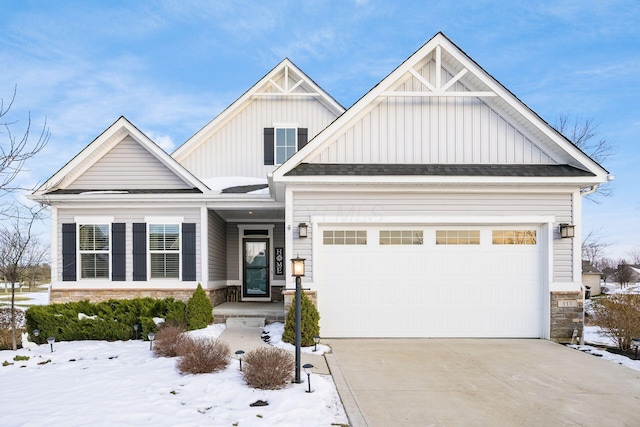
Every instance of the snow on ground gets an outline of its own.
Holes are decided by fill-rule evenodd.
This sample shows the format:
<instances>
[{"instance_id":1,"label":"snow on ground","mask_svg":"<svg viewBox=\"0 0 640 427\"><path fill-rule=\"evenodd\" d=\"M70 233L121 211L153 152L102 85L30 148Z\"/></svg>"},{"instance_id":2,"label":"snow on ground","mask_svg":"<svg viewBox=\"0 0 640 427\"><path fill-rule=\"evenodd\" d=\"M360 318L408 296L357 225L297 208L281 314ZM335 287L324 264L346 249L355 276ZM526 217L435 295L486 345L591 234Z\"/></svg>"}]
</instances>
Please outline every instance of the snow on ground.
<instances>
[{"instance_id":1,"label":"snow on ground","mask_svg":"<svg viewBox=\"0 0 640 427\"><path fill-rule=\"evenodd\" d=\"M33 292L24 292L16 289L15 295L17 299L15 303L17 308L27 308L32 305L49 305L49 298L48 285L46 285L47 291ZM11 294L10 290L7 292L3 291L0 291L0 307L10 307L11 299ZM0 288L2 288L3 284L0 284Z\"/></svg>"},{"instance_id":2,"label":"snow on ground","mask_svg":"<svg viewBox=\"0 0 640 427\"><path fill-rule=\"evenodd\" d=\"M83 341L54 343L52 353L49 345L44 344L33 350L0 351L0 362L13 363L6 366L0 366L0 381L2 385L2 398L0 402L0 426L7 426L164 426L316 426L348 423L331 376L311 375L312 393L305 393L309 384L290 384L284 390L266 391L251 388L245 385L237 360L233 359L227 369L216 374L182 375L176 369L176 358L156 358L150 348L150 342L132 340L123 342ZM217 338L224 330L224 325L212 325L204 329L190 332L192 336ZM249 407L257 399L269 402L269 406ZM16 355L30 357L25 361L13 361Z\"/></svg>"},{"instance_id":3,"label":"snow on ground","mask_svg":"<svg viewBox=\"0 0 640 427\"><path fill-rule=\"evenodd\" d=\"M265 326L264 331L270 336L269 343L274 346L288 351L295 352L295 346L291 344L282 341L282 336L284 332L284 323L273 323ZM318 355L323 355L326 353L331 351L330 347L319 343L317 346L305 347L301 347L301 352Z\"/></svg>"}]
</instances>

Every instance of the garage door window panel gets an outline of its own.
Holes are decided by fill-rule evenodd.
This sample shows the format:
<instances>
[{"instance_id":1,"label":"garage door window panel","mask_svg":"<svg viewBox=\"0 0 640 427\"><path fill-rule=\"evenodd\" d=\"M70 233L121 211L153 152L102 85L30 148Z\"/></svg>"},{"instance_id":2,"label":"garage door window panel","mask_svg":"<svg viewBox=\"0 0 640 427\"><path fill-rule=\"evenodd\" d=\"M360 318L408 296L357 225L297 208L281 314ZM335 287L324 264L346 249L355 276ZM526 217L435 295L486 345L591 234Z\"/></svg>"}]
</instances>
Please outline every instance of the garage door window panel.
<instances>
[{"instance_id":1,"label":"garage door window panel","mask_svg":"<svg viewBox=\"0 0 640 427\"><path fill-rule=\"evenodd\" d=\"M423 245L423 230L379 230L379 245Z\"/></svg>"},{"instance_id":2,"label":"garage door window panel","mask_svg":"<svg viewBox=\"0 0 640 427\"><path fill-rule=\"evenodd\" d=\"M480 245L480 230L436 230L436 245Z\"/></svg>"},{"instance_id":3,"label":"garage door window panel","mask_svg":"<svg viewBox=\"0 0 640 427\"><path fill-rule=\"evenodd\" d=\"M492 230L492 243L495 245L537 245L537 235L536 230Z\"/></svg>"},{"instance_id":4,"label":"garage door window panel","mask_svg":"<svg viewBox=\"0 0 640 427\"><path fill-rule=\"evenodd\" d=\"M367 232L364 230L325 230L323 233L323 245L367 245Z\"/></svg>"}]
</instances>

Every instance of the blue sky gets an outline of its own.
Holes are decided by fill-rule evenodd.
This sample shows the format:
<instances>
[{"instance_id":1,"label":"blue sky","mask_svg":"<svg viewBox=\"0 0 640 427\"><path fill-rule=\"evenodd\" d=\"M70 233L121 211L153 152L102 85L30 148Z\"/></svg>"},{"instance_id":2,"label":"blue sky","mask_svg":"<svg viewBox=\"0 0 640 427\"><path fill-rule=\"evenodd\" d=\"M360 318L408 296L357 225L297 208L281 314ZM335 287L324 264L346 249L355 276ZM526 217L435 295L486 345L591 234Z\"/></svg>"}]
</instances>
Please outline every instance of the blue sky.
<instances>
[{"instance_id":1,"label":"blue sky","mask_svg":"<svg viewBox=\"0 0 640 427\"><path fill-rule=\"evenodd\" d=\"M595 230L609 243L608 256L625 256L629 250L640 249L640 78L640 2L633 0L470 1L268 1L88 1L0 0L0 98L9 99L17 83L18 93L10 119L20 119L14 131L24 125L28 110L37 128L46 116L52 135L46 150L29 164L20 181L28 185L43 182L123 114L169 153L224 109L286 56L347 108L440 30L450 39L544 119L553 124L562 113L597 122L598 136L614 143L616 155L603 164L616 177L613 196L584 204L584 230Z\"/></svg>"}]
</instances>

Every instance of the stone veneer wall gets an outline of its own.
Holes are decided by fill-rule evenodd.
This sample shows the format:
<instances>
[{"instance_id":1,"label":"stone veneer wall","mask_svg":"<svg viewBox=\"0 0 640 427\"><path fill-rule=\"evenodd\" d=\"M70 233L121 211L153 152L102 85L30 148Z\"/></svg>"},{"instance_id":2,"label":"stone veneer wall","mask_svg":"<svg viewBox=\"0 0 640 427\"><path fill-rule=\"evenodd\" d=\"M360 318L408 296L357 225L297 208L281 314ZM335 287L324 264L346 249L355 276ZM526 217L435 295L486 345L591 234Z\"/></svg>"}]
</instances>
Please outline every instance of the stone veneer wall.
<instances>
[{"instance_id":1,"label":"stone veneer wall","mask_svg":"<svg viewBox=\"0 0 640 427\"><path fill-rule=\"evenodd\" d=\"M284 298L284 308L285 318L293 302L295 295L295 291L293 290L282 291ZM304 292L313 304L317 307L317 291L304 290L301 292Z\"/></svg>"},{"instance_id":2,"label":"stone veneer wall","mask_svg":"<svg viewBox=\"0 0 640 427\"><path fill-rule=\"evenodd\" d=\"M68 289L52 289L50 292L50 303L57 303L75 302L87 299L94 303L105 301L112 299L129 299L149 297L153 298L162 299L169 297L184 301L186 303L193 294L196 289L110 289L107 288L103 289L82 290ZM227 295L227 288L222 289L206 290L205 291L214 307L226 301Z\"/></svg>"},{"instance_id":3,"label":"stone veneer wall","mask_svg":"<svg viewBox=\"0 0 640 427\"><path fill-rule=\"evenodd\" d=\"M577 337L582 337L584 321L583 304L584 302L582 292L552 292L550 310L551 317L550 340L562 343L567 343L571 342L574 330L578 329Z\"/></svg>"}]
</instances>

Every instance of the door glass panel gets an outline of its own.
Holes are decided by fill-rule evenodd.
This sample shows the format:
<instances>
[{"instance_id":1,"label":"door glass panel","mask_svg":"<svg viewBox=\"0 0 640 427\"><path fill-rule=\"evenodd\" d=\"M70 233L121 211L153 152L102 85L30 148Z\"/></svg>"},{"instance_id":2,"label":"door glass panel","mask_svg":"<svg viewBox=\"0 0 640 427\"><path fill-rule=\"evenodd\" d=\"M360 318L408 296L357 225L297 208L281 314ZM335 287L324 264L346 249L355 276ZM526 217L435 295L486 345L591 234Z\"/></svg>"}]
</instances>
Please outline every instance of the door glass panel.
<instances>
[{"instance_id":1,"label":"door glass panel","mask_svg":"<svg viewBox=\"0 0 640 427\"><path fill-rule=\"evenodd\" d=\"M245 242L245 262L247 266L256 267L262 267L266 266L266 242Z\"/></svg>"},{"instance_id":2,"label":"door glass panel","mask_svg":"<svg viewBox=\"0 0 640 427\"><path fill-rule=\"evenodd\" d=\"M266 241L244 241L244 295L248 297L269 297L269 280L268 251L268 246Z\"/></svg>"}]
</instances>

